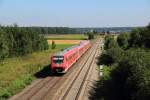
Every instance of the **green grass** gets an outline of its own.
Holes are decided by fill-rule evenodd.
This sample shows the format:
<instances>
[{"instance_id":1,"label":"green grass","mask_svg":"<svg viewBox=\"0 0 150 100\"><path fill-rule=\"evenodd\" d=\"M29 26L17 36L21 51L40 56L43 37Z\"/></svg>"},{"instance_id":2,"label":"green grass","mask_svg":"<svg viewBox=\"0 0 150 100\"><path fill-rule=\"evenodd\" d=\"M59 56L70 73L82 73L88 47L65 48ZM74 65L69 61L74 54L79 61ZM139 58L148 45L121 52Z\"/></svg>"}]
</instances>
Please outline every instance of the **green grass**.
<instances>
[{"instance_id":1,"label":"green grass","mask_svg":"<svg viewBox=\"0 0 150 100\"><path fill-rule=\"evenodd\" d=\"M104 75L103 73L104 77L108 77L106 78L110 77L111 69L109 66L104 65L103 71Z\"/></svg>"},{"instance_id":2,"label":"green grass","mask_svg":"<svg viewBox=\"0 0 150 100\"><path fill-rule=\"evenodd\" d=\"M50 40L83 40L87 39L87 35L79 34L69 34L59 35L54 34L50 35L46 35L45 37Z\"/></svg>"},{"instance_id":3,"label":"green grass","mask_svg":"<svg viewBox=\"0 0 150 100\"><path fill-rule=\"evenodd\" d=\"M52 50L50 44L50 49L42 52L37 52L21 57L8 58L4 60L3 64L0 64L0 99L6 99L11 96L17 93L27 86L28 85L34 80L37 78L33 75L37 72L41 71L44 67L49 65L50 63L50 55L61 50L61 49L72 46L73 45L64 44L60 44L62 45L57 45L55 49Z\"/></svg>"}]
</instances>

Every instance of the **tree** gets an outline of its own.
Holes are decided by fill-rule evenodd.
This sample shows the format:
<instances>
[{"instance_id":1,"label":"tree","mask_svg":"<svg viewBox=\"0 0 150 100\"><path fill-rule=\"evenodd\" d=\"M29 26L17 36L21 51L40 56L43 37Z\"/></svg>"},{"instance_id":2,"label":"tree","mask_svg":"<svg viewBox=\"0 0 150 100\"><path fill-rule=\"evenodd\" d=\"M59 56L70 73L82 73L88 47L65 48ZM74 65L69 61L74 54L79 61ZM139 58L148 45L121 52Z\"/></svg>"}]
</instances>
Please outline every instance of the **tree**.
<instances>
[{"instance_id":1,"label":"tree","mask_svg":"<svg viewBox=\"0 0 150 100\"><path fill-rule=\"evenodd\" d=\"M40 51L43 50L47 50L49 47L47 40L43 37L45 36L40 36L39 40L39 44L37 45L39 45L39 49ZM56 46L56 45L55 44L55 46Z\"/></svg>"},{"instance_id":2,"label":"tree","mask_svg":"<svg viewBox=\"0 0 150 100\"><path fill-rule=\"evenodd\" d=\"M150 31L150 22L147 27Z\"/></svg>"},{"instance_id":3,"label":"tree","mask_svg":"<svg viewBox=\"0 0 150 100\"><path fill-rule=\"evenodd\" d=\"M7 56L18 56L27 54L31 53L35 51L38 51L47 50L49 46L48 45L47 40L43 37L45 36L40 35L41 30L37 30L41 28L25 27L18 27L17 23L12 26L6 26L8 27L1 26L0 31L0 39L1 49L0 47L2 53L1 54L1 58L5 58Z\"/></svg>"},{"instance_id":4,"label":"tree","mask_svg":"<svg viewBox=\"0 0 150 100\"><path fill-rule=\"evenodd\" d=\"M27 30L22 28L20 32L21 33L20 36L20 47L19 45L20 49L20 53L21 55L28 54L33 52L32 44L32 40L31 39L30 34Z\"/></svg>"},{"instance_id":5,"label":"tree","mask_svg":"<svg viewBox=\"0 0 150 100\"><path fill-rule=\"evenodd\" d=\"M111 75L111 80L113 83L113 87L116 87L111 91L116 91L118 93L118 97L122 100L149 100L150 94L150 81L149 83L150 77L149 79L150 71L150 67L149 69L150 63L150 55L143 51L135 50L129 50L124 53L124 57L120 60L114 69L112 70Z\"/></svg>"},{"instance_id":6,"label":"tree","mask_svg":"<svg viewBox=\"0 0 150 100\"><path fill-rule=\"evenodd\" d=\"M127 33L122 33L124 34L120 34L117 38L117 42L119 46L123 49L127 49L128 45L129 38L129 34Z\"/></svg>"},{"instance_id":7,"label":"tree","mask_svg":"<svg viewBox=\"0 0 150 100\"><path fill-rule=\"evenodd\" d=\"M118 47L117 43L116 42L116 41L113 36L109 35L108 34L105 38L105 42L104 47L105 50L112 48Z\"/></svg>"},{"instance_id":8,"label":"tree","mask_svg":"<svg viewBox=\"0 0 150 100\"><path fill-rule=\"evenodd\" d=\"M130 32L130 37L129 41L130 47L142 47L141 35L140 34L141 29L137 29L139 28L132 30L131 34Z\"/></svg>"},{"instance_id":9,"label":"tree","mask_svg":"<svg viewBox=\"0 0 150 100\"><path fill-rule=\"evenodd\" d=\"M147 27L143 28L139 28L135 29L130 33L130 37L129 42L130 47L134 47L138 48L142 47L143 48L150 48L150 42L149 44L150 39L150 35L149 32L150 34L150 29L148 25Z\"/></svg>"},{"instance_id":10,"label":"tree","mask_svg":"<svg viewBox=\"0 0 150 100\"><path fill-rule=\"evenodd\" d=\"M52 41L52 47L50 48L55 49L56 47L55 41Z\"/></svg>"},{"instance_id":11,"label":"tree","mask_svg":"<svg viewBox=\"0 0 150 100\"><path fill-rule=\"evenodd\" d=\"M109 30L105 33L110 34L110 31Z\"/></svg>"},{"instance_id":12,"label":"tree","mask_svg":"<svg viewBox=\"0 0 150 100\"><path fill-rule=\"evenodd\" d=\"M147 28L142 29L141 32L140 31L142 45L146 48L150 48L150 42L149 44L150 40L150 28L147 27Z\"/></svg>"},{"instance_id":13,"label":"tree","mask_svg":"<svg viewBox=\"0 0 150 100\"><path fill-rule=\"evenodd\" d=\"M117 48L111 45L115 43L113 37L109 36L106 36L105 40L105 48L106 48L100 59L102 65L103 64L108 65L111 70L110 69L109 74L106 78L105 76L101 78L100 82L97 84L97 88L94 92L97 97L96 98L96 99L101 100L105 99L106 100L149 100L150 96L150 50L149 52L150 45L149 40L150 42L150 32L149 25L148 27L135 29L128 35L131 37L125 36L128 34L122 34L118 37L117 41L119 45L122 48ZM127 43L129 43L129 47L128 48ZM104 73L106 73L105 70Z\"/></svg>"},{"instance_id":14,"label":"tree","mask_svg":"<svg viewBox=\"0 0 150 100\"><path fill-rule=\"evenodd\" d=\"M102 54L99 58L99 60L98 64L107 65L111 65L118 62L122 59L124 55L124 51L120 48L110 48L112 49L108 49L103 53Z\"/></svg>"},{"instance_id":15,"label":"tree","mask_svg":"<svg viewBox=\"0 0 150 100\"><path fill-rule=\"evenodd\" d=\"M93 32L89 32L87 33L88 37L89 40L94 39L94 33Z\"/></svg>"},{"instance_id":16,"label":"tree","mask_svg":"<svg viewBox=\"0 0 150 100\"><path fill-rule=\"evenodd\" d=\"M6 34L0 27L0 60L2 60L8 56L9 54L9 49L7 41L8 41L7 36L6 38Z\"/></svg>"}]
</instances>

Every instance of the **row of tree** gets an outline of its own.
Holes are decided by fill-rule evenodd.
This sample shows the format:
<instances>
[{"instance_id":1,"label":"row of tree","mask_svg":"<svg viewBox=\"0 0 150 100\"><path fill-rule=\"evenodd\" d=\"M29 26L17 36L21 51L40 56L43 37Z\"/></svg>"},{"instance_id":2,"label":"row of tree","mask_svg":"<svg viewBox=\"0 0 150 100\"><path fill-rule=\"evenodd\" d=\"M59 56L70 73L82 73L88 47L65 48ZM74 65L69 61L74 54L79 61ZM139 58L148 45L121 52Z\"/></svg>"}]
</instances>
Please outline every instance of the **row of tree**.
<instances>
[{"instance_id":1,"label":"row of tree","mask_svg":"<svg viewBox=\"0 0 150 100\"><path fill-rule=\"evenodd\" d=\"M24 55L30 53L34 52L35 51L47 50L48 49L48 45L47 41L43 36L39 35L39 33L35 30L31 28L27 28L19 27L16 25L12 26L10 26L4 27L5 26L0 26L0 59L2 60L7 57L16 56Z\"/></svg>"},{"instance_id":2,"label":"row of tree","mask_svg":"<svg viewBox=\"0 0 150 100\"><path fill-rule=\"evenodd\" d=\"M27 28L35 31L39 34L70 34L77 33L76 29L65 27L21 27L23 28Z\"/></svg>"},{"instance_id":3,"label":"row of tree","mask_svg":"<svg viewBox=\"0 0 150 100\"><path fill-rule=\"evenodd\" d=\"M110 70L111 70L109 74L109 75L102 77L100 81L98 82L97 87L95 89L91 98L102 100L149 100L150 96L150 48L150 44L148 43L150 40L150 25L147 27L133 30L131 33L128 33L120 34L116 40L113 36L107 36L105 39L105 50L102 55L99 59L99 64L103 64L109 66Z\"/></svg>"}]
</instances>

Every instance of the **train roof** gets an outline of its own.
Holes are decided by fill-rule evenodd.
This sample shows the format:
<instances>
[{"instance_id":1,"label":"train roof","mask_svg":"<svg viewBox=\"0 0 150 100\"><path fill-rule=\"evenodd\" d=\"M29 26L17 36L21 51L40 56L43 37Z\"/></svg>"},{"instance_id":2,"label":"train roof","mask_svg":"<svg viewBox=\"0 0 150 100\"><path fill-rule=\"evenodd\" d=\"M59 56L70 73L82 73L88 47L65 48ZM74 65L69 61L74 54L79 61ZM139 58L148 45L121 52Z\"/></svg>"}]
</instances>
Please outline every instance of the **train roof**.
<instances>
[{"instance_id":1,"label":"train roof","mask_svg":"<svg viewBox=\"0 0 150 100\"><path fill-rule=\"evenodd\" d=\"M64 49L62 50L64 51L61 51L55 54L55 56L62 56L69 51L79 46L77 45L73 46L72 46L68 48Z\"/></svg>"},{"instance_id":2,"label":"train roof","mask_svg":"<svg viewBox=\"0 0 150 100\"><path fill-rule=\"evenodd\" d=\"M81 46L81 44L88 42L86 41L82 41L80 44L69 47L70 48L63 49L63 51L61 51L55 54L55 56L62 56L69 51L80 46Z\"/></svg>"}]
</instances>

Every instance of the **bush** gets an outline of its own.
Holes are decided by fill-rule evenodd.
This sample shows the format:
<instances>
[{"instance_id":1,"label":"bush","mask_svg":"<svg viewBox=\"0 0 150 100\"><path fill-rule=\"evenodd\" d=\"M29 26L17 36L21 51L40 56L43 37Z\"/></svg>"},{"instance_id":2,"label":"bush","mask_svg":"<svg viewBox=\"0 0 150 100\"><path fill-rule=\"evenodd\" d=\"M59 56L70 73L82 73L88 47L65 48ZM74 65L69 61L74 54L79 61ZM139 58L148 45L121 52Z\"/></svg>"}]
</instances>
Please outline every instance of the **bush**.
<instances>
[{"instance_id":1,"label":"bush","mask_svg":"<svg viewBox=\"0 0 150 100\"><path fill-rule=\"evenodd\" d=\"M120 34L117 38L117 42L119 46L123 49L127 49L128 45L129 38L129 34L127 33L122 33L124 34Z\"/></svg>"},{"instance_id":2,"label":"bush","mask_svg":"<svg viewBox=\"0 0 150 100\"><path fill-rule=\"evenodd\" d=\"M4 100L17 93L17 92L21 92L19 91L21 90L26 86L30 84L33 80L34 78L33 79L32 75L28 74L27 75L23 75L18 77L17 79L12 81L6 88L0 87L0 99Z\"/></svg>"},{"instance_id":3,"label":"bush","mask_svg":"<svg viewBox=\"0 0 150 100\"><path fill-rule=\"evenodd\" d=\"M50 48L55 49L56 47L55 41L52 41L52 47Z\"/></svg>"},{"instance_id":4,"label":"bush","mask_svg":"<svg viewBox=\"0 0 150 100\"><path fill-rule=\"evenodd\" d=\"M150 35L149 32L150 34L150 30L147 26L146 28L141 28L135 29L131 32L129 41L130 47L136 47L140 48L138 47L143 48L150 48L150 42L149 44L150 39Z\"/></svg>"},{"instance_id":5,"label":"bush","mask_svg":"<svg viewBox=\"0 0 150 100\"><path fill-rule=\"evenodd\" d=\"M113 36L109 35L105 37L104 49L106 50L109 49L118 47L118 46L116 42L116 41Z\"/></svg>"},{"instance_id":6,"label":"bush","mask_svg":"<svg viewBox=\"0 0 150 100\"><path fill-rule=\"evenodd\" d=\"M87 33L88 37L89 40L94 39L94 33L93 32L89 32Z\"/></svg>"},{"instance_id":7,"label":"bush","mask_svg":"<svg viewBox=\"0 0 150 100\"><path fill-rule=\"evenodd\" d=\"M130 47L142 47L142 44L140 32L142 30L138 29L134 29L130 34L130 40L129 41Z\"/></svg>"},{"instance_id":8,"label":"bush","mask_svg":"<svg viewBox=\"0 0 150 100\"><path fill-rule=\"evenodd\" d=\"M150 74L150 67L149 69L150 63L150 55L147 55L147 52L141 52L137 51L133 50L135 51L126 51L124 56L118 63L112 71L110 76L111 76L110 80L108 80L112 82L109 86L115 87L111 89L113 90L106 91L109 92L110 94L114 94L114 97L118 98L122 100L149 100L150 93L149 88L150 90L150 81L149 83L150 78L148 77ZM114 93L114 92L118 94L117 97ZM108 91L112 91L112 93L111 93Z\"/></svg>"},{"instance_id":9,"label":"bush","mask_svg":"<svg viewBox=\"0 0 150 100\"><path fill-rule=\"evenodd\" d=\"M112 48L107 50L99 57L99 61L98 64L113 65L111 64L116 63L120 61L124 55L124 51L122 49L118 48Z\"/></svg>"},{"instance_id":10,"label":"bush","mask_svg":"<svg viewBox=\"0 0 150 100\"><path fill-rule=\"evenodd\" d=\"M93 89L92 94L92 99L107 100L149 100L150 94L150 76L149 78L150 72L150 53L140 50L135 50L131 49L133 50L124 51L124 55L119 61L118 57L117 63L111 65L111 70L109 74L109 75L101 77L100 81L96 84L96 88ZM114 57L115 59L117 54L116 53ZM118 52L119 56L120 54Z\"/></svg>"}]
</instances>

